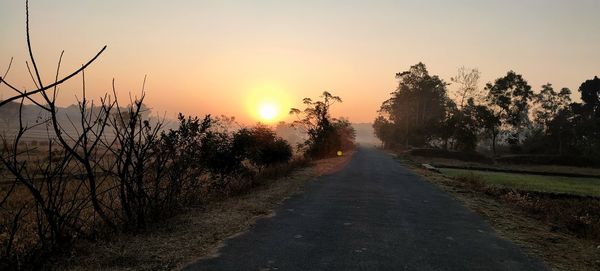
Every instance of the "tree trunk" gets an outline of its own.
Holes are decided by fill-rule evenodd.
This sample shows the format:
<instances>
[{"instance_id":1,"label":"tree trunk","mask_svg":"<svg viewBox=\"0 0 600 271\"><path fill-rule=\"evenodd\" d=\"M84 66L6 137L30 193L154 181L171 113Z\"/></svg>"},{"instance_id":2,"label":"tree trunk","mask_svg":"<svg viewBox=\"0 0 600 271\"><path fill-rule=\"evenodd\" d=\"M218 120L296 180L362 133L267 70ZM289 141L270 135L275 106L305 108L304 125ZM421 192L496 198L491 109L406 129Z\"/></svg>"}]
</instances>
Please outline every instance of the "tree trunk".
<instances>
[{"instance_id":1,"label":"tree trunk","mask_svg":"<svg viewBox=\"0 0 600 271\"><path fill-rule=\"evenodd\" d=\"M495 132L492 137L492 148L494 156L496 156L496 141L497 135Z\"/></svg>"}]
</instances>

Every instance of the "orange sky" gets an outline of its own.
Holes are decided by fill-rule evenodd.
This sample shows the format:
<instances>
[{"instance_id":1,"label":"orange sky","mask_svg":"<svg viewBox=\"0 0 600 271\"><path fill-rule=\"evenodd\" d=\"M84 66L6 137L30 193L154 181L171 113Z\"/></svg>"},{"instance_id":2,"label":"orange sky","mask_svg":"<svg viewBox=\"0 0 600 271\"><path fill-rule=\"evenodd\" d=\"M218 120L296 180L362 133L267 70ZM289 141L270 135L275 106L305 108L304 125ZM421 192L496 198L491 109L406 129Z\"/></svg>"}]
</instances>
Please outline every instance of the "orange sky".
<instances>
[{"instance_id":1,"label":"orange sky","mask_svg":"<svg viewBox=\"0 0 600 271\"><path fill-rule=\"evenodd\" d=\"M110 89L111 78L116 78L119 95L124 99L139 92L144 75L148 74L147 103L157 112L173 118L177 112L200 115L207 113L232 115L242 122L248 123L256 121L256 104L265 99L275 100L284 112L290 106L299 106L303 97L315 97L325 90L342 97L345 102L336 108L336 114L349 117L353 122L371 122L381 103L395 87L394 74L420 61L426 64L431 73L438 74L448 81L460 66L479 68L482 73L482 84L503 75L510 68L522 74L537 91L545 82L575 90L581 82L600 74L600 25L595 12L600 9L600 1L452 1L360 1L98 1L34 1L30 2L33 45L46 81L52 79L56 62L61 50L65 49L64 72L75 69L106 44L109 48L86 73L89 96L98 97ZM31 88L24 63L27 59L24 31L24 1L11 0L0 3L0 70L4 70L11 56L16 59L8 79L19 86ZM76 80L62 88L61 105L72 104L81 83ZM2 97L9 96L6 88L0 88Z\"/></svg>"}]
</instances>

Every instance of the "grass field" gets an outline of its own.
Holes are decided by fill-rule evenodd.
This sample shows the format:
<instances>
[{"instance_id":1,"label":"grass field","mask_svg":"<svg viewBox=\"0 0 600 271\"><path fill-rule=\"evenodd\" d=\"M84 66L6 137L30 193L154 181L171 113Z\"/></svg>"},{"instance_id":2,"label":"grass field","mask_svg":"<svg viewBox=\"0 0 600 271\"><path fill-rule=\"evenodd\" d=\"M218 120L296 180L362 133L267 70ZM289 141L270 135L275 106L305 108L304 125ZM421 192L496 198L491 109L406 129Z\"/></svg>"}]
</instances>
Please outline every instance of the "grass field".
<instances>
[{"instance_id":1,"label":"grass field","mask_svg":"<svg viewBox=\"0 0 600 271\"><path fill-rule=\"evenodd\" d=\"M544 192L590 196L600 196L600 179L592 178L565 177L559 176L548 176L528 174L520 174L499 172L483 171L460 169L441 169L443 174L450 177L455 177L475 175L479 176L484 183L488 185L510 188L514 188L522 190Z\"/></svg>"}]
</instances>

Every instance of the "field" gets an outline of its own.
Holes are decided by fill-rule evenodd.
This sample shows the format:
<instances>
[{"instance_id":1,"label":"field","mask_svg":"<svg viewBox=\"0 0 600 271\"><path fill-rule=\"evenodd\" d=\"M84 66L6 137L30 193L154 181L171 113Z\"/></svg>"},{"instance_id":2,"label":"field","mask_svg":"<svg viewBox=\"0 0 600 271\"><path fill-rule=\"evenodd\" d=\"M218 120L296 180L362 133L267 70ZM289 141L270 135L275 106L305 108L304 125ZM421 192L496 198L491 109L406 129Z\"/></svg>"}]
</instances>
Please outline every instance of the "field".
<instances>
[{"instance_id":1,"label":"field","mask_svg":"<svg viewBox=\"0 0 600 271\"><path fill-rule=\"evenodd\" d=\"M520 190L551 193L566 194L571 194L585 196L600 196L600 179L596 178L552 176L529 174L498 172L477 170L459 169L442 168L441 171L444 175L454 178L459 177L467 177L471 175L477 175L486 185L497 186L507 188L514 188Z\"/></svg>"},{"instance_id":2,"label":"field","mask_svg":"<svg viewBox=\"0 0 600 271\"><path fill-rule=\"evenodd\" d=\"M523 171L556 174L576 174L600 176L600 168L586 167L579 167L559 165L512 164L501 163L489 164L478 162L470 162L453 159L434 157L410 156L408 158L417 163L428 163L440 168L452 167L471 168L483 168L492 170Z\"/></svg>"}]
</instances>

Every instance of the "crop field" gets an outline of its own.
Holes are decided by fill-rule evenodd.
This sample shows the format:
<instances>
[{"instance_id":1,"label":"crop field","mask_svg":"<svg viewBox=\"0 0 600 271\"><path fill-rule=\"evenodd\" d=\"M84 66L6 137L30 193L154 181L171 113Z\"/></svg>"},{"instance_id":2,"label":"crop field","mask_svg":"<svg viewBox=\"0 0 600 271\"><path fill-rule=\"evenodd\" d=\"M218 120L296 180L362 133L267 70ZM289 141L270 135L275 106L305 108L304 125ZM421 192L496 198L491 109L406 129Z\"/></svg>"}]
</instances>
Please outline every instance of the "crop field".
<instances>
[{"instance_id":1,"label":"crop field","mask_svg":"<svg viewBox=\"0 0 600 271\"><path fill-rule=\"evenodd\" d=\"M600 178L571 177L538 175L534 174L526 174L486 171L462 169L441 169L443 174L450 177L457 177L474 175L479 176L482 181L487 185L518 189L520 190L542 192L588 196L596 196L600 197Z\"/></svg>"}]
</instances>

